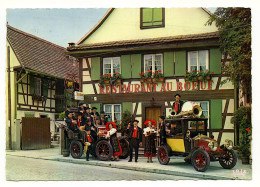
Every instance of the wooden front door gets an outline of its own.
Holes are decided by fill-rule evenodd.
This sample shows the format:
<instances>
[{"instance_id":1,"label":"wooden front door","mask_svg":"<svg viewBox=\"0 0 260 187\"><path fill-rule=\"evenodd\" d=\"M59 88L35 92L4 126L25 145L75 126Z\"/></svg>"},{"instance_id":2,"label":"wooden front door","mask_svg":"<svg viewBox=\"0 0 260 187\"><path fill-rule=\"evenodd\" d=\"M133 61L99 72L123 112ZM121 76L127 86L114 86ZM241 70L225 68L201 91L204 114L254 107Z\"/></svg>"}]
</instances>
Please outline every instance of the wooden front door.
<instances>
[{"instance_id":1,"label":"wooden front door","mask_svg":"<svg viewBox=\"0 0 260 187\"><path fill-rule=\"evenodd\" d=\"M149 119L152 120L156 121L157 124L159 117L161 114L161 108L157 107L158 108L146 108L146 111L145 120Z\"/></svg>"}]
</instances>

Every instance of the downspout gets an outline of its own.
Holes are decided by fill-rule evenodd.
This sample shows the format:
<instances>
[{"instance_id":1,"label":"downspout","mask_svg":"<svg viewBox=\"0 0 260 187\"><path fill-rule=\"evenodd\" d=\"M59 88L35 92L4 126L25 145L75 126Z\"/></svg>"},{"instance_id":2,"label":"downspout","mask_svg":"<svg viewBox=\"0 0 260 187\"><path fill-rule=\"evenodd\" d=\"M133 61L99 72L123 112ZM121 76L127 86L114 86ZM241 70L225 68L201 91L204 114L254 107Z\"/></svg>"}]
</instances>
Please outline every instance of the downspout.
<instances>
[{"instance_id":1,"label":"downspout","mask_svg":"<svg viewBox=\"0 0 260 187\"><path fill-rule=\"evenodd\" d=\"M25 69L26 73L27 74L24 74L17 82L16 80L15 89L15 120L17 117L17 91L18 93L17 87L19 86L17 86L19 82L21 82L23 78L27 76L29 72Z\"/></svg>"},{"instance_id":2,"label":"downspout","mask_svg":"<svg viewBox=\"0 0 260 187\"><path fill-rule=\"evenodd\" d=\"M8 76L8 114L9 126L8 137L9 135L9 140L8 145L9 143L9 149L12 150L12 120L11 111L12 107L11 104L12 106L11 99L11 81L10 64L10 48L8 45L7 52L7 66L8 70L7 68Z\"/></svg>"}]
</instances>

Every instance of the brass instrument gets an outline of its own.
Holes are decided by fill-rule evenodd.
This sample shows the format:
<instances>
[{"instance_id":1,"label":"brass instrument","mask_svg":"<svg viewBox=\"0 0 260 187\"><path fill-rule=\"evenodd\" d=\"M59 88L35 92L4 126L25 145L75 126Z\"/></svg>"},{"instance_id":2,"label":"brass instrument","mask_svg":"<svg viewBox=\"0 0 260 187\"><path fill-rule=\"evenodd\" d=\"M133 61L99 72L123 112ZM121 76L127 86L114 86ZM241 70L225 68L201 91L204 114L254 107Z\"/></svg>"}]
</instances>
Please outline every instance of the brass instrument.
<instances>
[{"instance_id":1,"label":"brass instrument","mask_svg":"<svg viewBox=\"0 0 260 187\"><path fill-rule=\"evenodd\" d=\"M193 102L185 102L182 108L182 110L179 114L173 115L174 118L185 117L192 117L197 118L195 117L199 118L202 114L202 109L199 105L195 105L191 103Z\"/></svg>"}]
</instances>

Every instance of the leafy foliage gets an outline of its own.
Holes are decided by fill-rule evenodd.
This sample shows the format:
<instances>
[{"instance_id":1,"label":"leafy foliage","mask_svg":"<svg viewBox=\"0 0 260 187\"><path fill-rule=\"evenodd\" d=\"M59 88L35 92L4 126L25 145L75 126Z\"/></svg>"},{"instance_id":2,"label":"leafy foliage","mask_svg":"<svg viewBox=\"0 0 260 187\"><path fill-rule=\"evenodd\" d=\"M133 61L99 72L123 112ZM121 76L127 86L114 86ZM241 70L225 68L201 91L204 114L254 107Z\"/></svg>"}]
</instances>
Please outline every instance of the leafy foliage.
<instances>
[{"instance_id":1,"label":"leafy foliage","mask_svg":"<svg viewBox=\"0 0 260 187\"><path fill-rule=\"evenodd\" d=\"M121 127L122 131L125 131L128 125L128 124L132 122L132 115L130 111L129 110L125 110L122 114L122 122Z\"/></svg>"},{"instance_id":2,"label":"leafy foliage","mask_svg":"<svg viewBox=\"0 0 260 187\"><path fill-rule=\"evenodd\" d=\"M249 107L244 106L242 107L241 107L235 112L231 122L237 125L239 125L240 136L240 140L239 144L240 144L239 148L240 152L244 155L249 155L251 151L250 150L250 141L249 136L251 136L252 127L251 118L251 108Z\"/></svg>"},{"instance_id":3,"label":"leafy foliage","mask_svg":"<svg viewBox=\"0 0 260 187\"><path fill-rule=\"evenodd\" d=\"M220 33L220 49L223 54L225 59L230 57L229 63L223 63L222 73L230 74L230 78L228 80L241 86L243 92L247 97L251 103L251 57L252 53L251 48L251 8L218 8L210 17L207 23L210 25L214 22L218 28Z\"/></svg>"}]
</instances>

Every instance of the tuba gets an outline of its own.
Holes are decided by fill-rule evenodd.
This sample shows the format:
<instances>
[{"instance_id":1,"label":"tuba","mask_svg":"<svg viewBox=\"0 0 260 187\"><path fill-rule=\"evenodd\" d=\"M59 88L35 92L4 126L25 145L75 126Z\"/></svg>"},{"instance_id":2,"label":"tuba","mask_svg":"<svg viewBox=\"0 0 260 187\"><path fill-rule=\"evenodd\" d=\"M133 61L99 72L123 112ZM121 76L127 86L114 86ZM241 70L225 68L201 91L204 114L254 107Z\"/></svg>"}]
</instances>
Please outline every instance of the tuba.
<instances>
[{"instance_id":1,"label":"tuba","mask_svg":"<svg viewBox=\"0 0 260 187\"><path fill-rule=\"evenodd\" d=\"M188 117L199 118L202 114L202 109L199 105L195 105L191 102L188 101L183 104L181 112L178 114L172 116L176 118L183 117Z\"/></svg>"}]
</instances>

